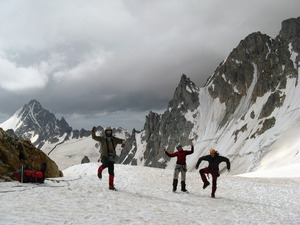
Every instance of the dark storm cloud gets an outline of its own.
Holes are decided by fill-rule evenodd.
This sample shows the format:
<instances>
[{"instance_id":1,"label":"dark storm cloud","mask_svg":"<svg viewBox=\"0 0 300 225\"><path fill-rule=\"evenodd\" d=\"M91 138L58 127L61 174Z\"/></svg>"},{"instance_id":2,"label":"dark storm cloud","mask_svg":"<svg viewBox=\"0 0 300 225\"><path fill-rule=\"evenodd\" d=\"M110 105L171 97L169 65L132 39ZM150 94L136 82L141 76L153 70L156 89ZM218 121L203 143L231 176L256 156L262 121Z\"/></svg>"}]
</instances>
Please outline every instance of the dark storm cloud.
<instances>
[{"instance_id":1,"label":"dark storm cloud","mask_svg":"<svg viewBox=\"0 0 300 225\"><path fill-rule=\"evenodd\" d=\"M242 39L252 32L260 31L274 37L278 34L282 20L293 17L297 17L300 4L299 0L256 0L250 1L230 0L226 1L220 0L209 1L203 0L182 1L178 0L154 1L123 0L109 1L84 1L80 0L44 1L1 1L0 16L2 22L0 28L0 106L0 123L31 99L38 99L44 107L57 114L64 116L71 125L87 128L96 122L122 124L129 128L134 128L133 121L135 117L144 118L148 110L163 111L172 97L182 74L186 75L199 86L203 85L219 64ZM124 122L124 115L129 119ZM139 129L144 123L139 122Z\"/></svg>"}]
</instances>

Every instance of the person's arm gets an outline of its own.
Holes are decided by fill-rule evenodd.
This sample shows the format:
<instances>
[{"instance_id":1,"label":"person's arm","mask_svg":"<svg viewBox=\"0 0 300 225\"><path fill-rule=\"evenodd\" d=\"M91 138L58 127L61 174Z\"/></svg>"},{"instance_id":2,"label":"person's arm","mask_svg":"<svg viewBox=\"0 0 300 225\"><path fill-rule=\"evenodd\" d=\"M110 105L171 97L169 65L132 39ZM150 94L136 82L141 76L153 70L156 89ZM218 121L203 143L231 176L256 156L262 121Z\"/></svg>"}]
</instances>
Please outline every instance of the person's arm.
<instances>
[{"instance_id":1,"label":"person's arm","mask_svg":"<svg viewBox=\"0 0 300 225\"><path fill-rule=\"evenodd\" d=\"M202 160L202 157L200 157L197 162L195 168L196 169L198 169L200 164Z\"/></svg>"},{"instance_id":2,"label":"person's arm","mask_svg":"<svg viewBox=\"0 0 300 225\"><path fill-rule=\"evenodd\" d=\"M124 139L116 138L118 137L113 137L113 141L114 140L116 144L121 144L122 149L125 145L126 141Z\"/></svg>"},{"instance_id":3,"label":"person's arm","mask_svg":"<svg viewBox=\"0 0 300 225\"><path fill-rule=\"evenodd\" d=\"M195 153L194 152L194 147L192 143L191 146L191 150L189 151L187 151L187 155Z\"/></svg>"},{"instance_id":4,"label":"person's arm","mask_svg":"<svg viewBox=\"0 0 300 225\"><path fill-rule=\"evenodd\" d=\"M231 166L230 162L228 158L224 157L225 159L225 161L227 165L227 170L230 171Z\"/></svg>"},{"instance_id":5,"label":"person's arm","mask_svg":"<svg viewBox=\"0 0 300 225\"><path fill-rule=\"evenodd\" d=\"M229 159L225 157L221 156L220 155L221 159L221 162L226 162L227 166L227 170L230 171L231 164L230 163Z\"/></svg>"},{"instance_id":6,"label":"person's arm","mask_svg":"<svg viewBox=\"0 0 300 225\"><path fill-rule=\"evenodd\" d=\"M198 169L200 164L202 160L206 160L207 162L207 156L203 156L199 158L196 164L195 168Z\"/></svg>"},{"instance_id":7,"label":"person's arm","mask_svg":"<svg viewBox=\"0 0 300 225\"><path fill-rule=\"evenodd\" d=\"M174 153L169 153L164 147L164 151L166 154L167 155L170 157L173 157L177 155Z\"/></svg>"},{"instance_id":8,"label":"person's arm","mask_svg":"<svg viewBox=\"0 0 300 225\"><path fill-rule=\"evenodd\" d=\"M96 136L96 127L93 127L92 130L92 138L97 141L101 142L103 138L99 136Z\"/></svg>"}]
</instances>

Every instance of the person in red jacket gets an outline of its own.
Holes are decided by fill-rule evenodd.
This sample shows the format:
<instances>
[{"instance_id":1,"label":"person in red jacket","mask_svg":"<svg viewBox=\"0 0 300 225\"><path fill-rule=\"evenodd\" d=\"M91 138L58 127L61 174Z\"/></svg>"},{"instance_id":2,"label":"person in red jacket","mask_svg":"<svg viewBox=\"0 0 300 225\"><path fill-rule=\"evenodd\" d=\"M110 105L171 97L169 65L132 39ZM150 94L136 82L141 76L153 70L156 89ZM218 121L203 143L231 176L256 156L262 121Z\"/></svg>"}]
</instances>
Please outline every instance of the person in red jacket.
<instances>
[{"instance_id":1,"label":"person in red jacket","mask_svg":"<svg viewBox=\"0 0 300 225\"><path fill-rule=\"evenodd\" d=\"M208 161L209 164L208 167L204 168L199 170L200 175L203 182L204 183L203 188L204 189L210 184L207 180L205 174L209 174L209 172L212 176L213 182L211 196L213 198L215 197L215 193L217 188L217 178L219 175L219 164L222 162L226 162L227 166L227 170L230 171L230 162L228 158L220 156L218 152L214 149L211 149L210 151L210 155L203 156L199 158L195 168L198 169L199 166L202 160Z\"/></svg>"},{"instance_id":2,"label":"person in red jacket","mask_svg":"<svg viewBox=\"0 0 300 225\"><path fill-rule=\"evenodd\" d=\"M173 183L173 192L176 192L177 188L178 180L179 173L181 172L181 191L186 192L187 192L186 187L186 173L187 169L186 162L186 155L192 154L194 151L194 147L192 142L191 145L191 151L185 150L184 151L181 145L179 145L175 148L179 151L173 153L169 153L166 149L164 149L165 153L170 157L177 157L177 160L174 172Z\"/></svg>"}]
</instances>

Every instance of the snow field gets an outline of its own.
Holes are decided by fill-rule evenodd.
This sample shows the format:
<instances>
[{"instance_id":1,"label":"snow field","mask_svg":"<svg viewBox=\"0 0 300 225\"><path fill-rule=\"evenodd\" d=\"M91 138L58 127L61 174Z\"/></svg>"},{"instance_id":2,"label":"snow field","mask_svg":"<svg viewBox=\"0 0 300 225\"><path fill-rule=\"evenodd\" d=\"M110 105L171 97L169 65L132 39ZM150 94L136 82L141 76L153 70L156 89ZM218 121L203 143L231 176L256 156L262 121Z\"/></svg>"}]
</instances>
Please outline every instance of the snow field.
<instances>
[{"instance_id":1,"label":"snow field","mask_svg":"<svg viewBox=\"0 0 300 225\"><path fill-rule=\"evenodd\" d=\"M225 175L221 175L218 180L218 187L215 199L210 198L211 185L203 191L198 171L187 172L187 188L190 193L180 193L180 181L177 193L172 193L173 170L124 165L115 165L115 184L118 191L108 191L108 179L107 168L103 174L103 178L100 182L97 176L98 162L73 166L63 171L66 177L48 180L43 184L23 184L16 182L0 183L0 224L26 224L30 225L39 224L158 224L298 224L300 220L300 178L253 178Z\"/></svg>"}]
</instances>

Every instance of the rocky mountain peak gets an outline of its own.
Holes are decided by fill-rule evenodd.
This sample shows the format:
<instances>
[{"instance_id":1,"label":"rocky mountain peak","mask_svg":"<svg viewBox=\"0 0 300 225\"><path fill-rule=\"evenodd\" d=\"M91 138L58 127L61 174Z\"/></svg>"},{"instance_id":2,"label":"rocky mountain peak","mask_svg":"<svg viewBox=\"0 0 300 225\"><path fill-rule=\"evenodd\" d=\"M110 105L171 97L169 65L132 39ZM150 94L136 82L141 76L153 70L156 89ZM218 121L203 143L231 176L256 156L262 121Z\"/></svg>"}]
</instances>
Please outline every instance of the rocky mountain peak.
<instances>
[{"instance_id":1,"label":"rocky mountain peak","mask_svg":"<svg viewBox=\"0 0 300 225\"><path fill-rule=\"evenodd\" d=\"M24 105L17 115L18 119L17 126L14 131L16 135L24 138L33 140L34 138L33 144L37 146L44 143L45 140L49 140L54 136L63 134L64 133L69 133L72 129L65 120L63 117L60 121L57 119L54 114L43 108L41 104L36 100L31 100L30 102Z\"/></svg>"},{"instance_id":2,"label":"rocky mountain peak","mask_svg":"<svg viewBox=\"0 0 300 225\"><path fill-rule=\"evenodd\" d=\"M32 109L36 111L44 110L41 104L35 99L31 100L30 99L29 103L25 104L23 108L26 109Z\"/></svg>"},{"instance_id":3,"label":"rocky mountain peak","mask_svg":"<svg viewBox=\"0 0 300 225\"><path fill-rule=\"evenodd\" d=\"M260 32L256 32L249 35L243 40L232 51L224 62L220 64L213 75L209 80L207 84L210 95L214 98L219 98L221 103L225 103L226 107L226 113L222 122L221 126L225 125L230 119L243 97L250 94L252 103L256 102L257 97L261 97L269 92L276 93L271 97L273 103L275 97L276 106L280 105L283 97L278 93L278 89L283 89L286 87L287 77L294 76L296 77L298 73L292 55L292 51L289 45L292 44L294 52L299 43L300 18L283 21L283 28L280 33L279 38L273 39L267 35ZM295 54L297 60L300 54Z\"/></svg>"},{"instance_id":4,"label":"rocky mountain peak","mask_svg":"<svg viewBox=\"0 0 300 225\"><path fill-rule=\"evenodd\" d=\"M197 108L199 104L199 100L198 93L199 89L184 73L181 77L179 84L174 93L173 99L169 102L169 109L177 110L176 109L176 108L183 112L187 112L187 110L192 110Z\"/></svg>"},{"instance_id":5,"label":"rocky mountain peak","mask_svg":"<svg viewBox=\"0 0 300 225\"><path fill-rule=\"evenodd\" d=\"M142 143L146 143L144 153L138 157L134 157L137 151L137 145L136 140L129 140L130 145L124 149L119 161L121 163L130 163L135 165L142 163L146 166L159 167L165 168L167 159L165 153L161 150L167 145L170 151L174 150L176 145L180 143L183 145L187 145L190 143L189 136L194 125L185 117L186 112L193 111L199 106L199 89L187 76L183 74L177 87L174 93L173 99L169 103L168 110L161 115L152 111L146 116L146 120L143 132L140 134Z\"/></svg>"}]
</instances>

